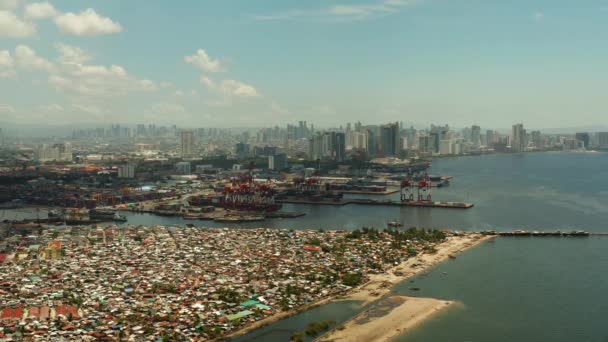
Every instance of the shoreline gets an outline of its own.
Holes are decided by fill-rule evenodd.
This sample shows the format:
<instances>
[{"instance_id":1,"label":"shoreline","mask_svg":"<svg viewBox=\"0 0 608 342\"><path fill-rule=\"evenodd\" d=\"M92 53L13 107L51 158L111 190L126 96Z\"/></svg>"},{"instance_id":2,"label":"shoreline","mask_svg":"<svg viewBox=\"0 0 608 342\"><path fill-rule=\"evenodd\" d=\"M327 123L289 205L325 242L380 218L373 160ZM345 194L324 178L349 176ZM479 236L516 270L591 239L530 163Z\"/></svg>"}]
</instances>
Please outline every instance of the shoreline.
<instances>
[{"instance_id":1,"label":"shoreline","mask_svg":"<svg viewBox=\"0 0 608 342\"><path fill-rule=\"evenodd\" d=\"M351 289L346 293L334 295L292 310L280 312L272 316L253 323L222 337L218 340L228 340L248 334L255 330L322 305L335 301L353 300L361 302L360 306L365 306L376 300L384 298L398 284L416 275L426 271L438 264L448 259L453 255L463 252L483 242L494 238L494 236L485 236L478 233L470 233L465 235L448 237L446 241L437 246L437 252L432 254L423 253L408 259L381 274L371 274L368 282ZM331 333L337 329L334 328L319 338ZM442 303L447 301L436 300Z\"/></svg>"},{"instance_id":2,"label":"shoreline","mask_svg":"<svg viewBox=\"0 0 608 342\"><path fill-rule=\"evenodd\" d=\"M355 342L378 341L389 341L428 319L437 313L446 309L456 302L429 298L423 298L403 296L393 296L384 298L381 302L357 315L345 323L314 340L320 342L327 342L348 341ZM405 316L409 319L404 320Z\"/></svg>"}]
</instances>

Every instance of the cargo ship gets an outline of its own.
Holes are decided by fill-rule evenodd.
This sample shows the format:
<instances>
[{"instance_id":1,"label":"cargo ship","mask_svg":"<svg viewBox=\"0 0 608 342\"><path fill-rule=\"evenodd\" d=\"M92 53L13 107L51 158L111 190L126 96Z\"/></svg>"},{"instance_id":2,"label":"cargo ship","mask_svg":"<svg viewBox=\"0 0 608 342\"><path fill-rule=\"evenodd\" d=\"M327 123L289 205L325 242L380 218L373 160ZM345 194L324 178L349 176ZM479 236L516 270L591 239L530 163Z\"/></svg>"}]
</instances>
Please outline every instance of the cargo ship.
<instances>
[{"instance_id":1,"label":"cargo ship","mask_svg":"<svg viewBox=\"0 0 608 342\"><path fill-rule=\"evenodd\" d=\"M103 220L119 222L126 222L127 220L126 216L121 215L117 212L115 212L107 210L98 210L94 209L89 211L88 215L91 220Z\"/></svg>"}]
</instances>

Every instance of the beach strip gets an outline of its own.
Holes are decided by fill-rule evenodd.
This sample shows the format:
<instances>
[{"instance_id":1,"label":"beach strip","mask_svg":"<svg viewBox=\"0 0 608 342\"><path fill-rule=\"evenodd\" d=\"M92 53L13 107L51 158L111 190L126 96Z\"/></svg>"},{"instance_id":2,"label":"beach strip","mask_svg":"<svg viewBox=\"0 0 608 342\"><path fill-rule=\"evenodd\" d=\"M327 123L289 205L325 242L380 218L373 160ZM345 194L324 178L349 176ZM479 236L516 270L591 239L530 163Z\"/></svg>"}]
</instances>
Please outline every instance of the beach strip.
<instances>
[{"instance_id":1,"label":"beach strip","mask_svg":"<svg viewBox=\"0 0 608 342\"><path fill-rule=\"evenodd\" d=\"M363 312L344 324L316 340L320 342L349 342L388 341L396 336L401 334L427 319L436 313L450 306L454 302L429 298L422 298L399 296L392 296L383 299L371 308Z\"/></svg>"}]
</instances>

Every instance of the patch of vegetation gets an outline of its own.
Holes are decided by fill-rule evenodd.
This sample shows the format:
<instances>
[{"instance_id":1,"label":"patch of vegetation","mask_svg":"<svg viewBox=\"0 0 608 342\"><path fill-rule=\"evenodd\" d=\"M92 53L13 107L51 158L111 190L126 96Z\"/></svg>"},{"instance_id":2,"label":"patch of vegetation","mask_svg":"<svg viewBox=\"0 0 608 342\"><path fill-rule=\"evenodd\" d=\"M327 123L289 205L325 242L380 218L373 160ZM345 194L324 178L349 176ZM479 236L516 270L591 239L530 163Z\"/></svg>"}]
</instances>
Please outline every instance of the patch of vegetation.
<instances>
[{"instance_id":1,"label":"patch of vegetation","mask_svg":"<svg viewBox=\"0 0 608 342\"><path fill-rule=\"evenodd\" d=\"M345 274L342 278L342 283L345 285L353 287L358 285L362 283L363 278L362 274L358 273L347 273L349 274Z\"/></svg>"},{"instance_id":2,"label":"patch of vegetation","mask_svg":"<svg viewBox=\"0 0 608 342\"><path fill-rule=\"evenodd\" d=\"M328 330L330 326L335 324L336 322L333 320L327 320L323 321L314 321L308 324L308 325L305 330L306 335L311 336L315 336L324 331Z\"/></svg>"}]
</instances>

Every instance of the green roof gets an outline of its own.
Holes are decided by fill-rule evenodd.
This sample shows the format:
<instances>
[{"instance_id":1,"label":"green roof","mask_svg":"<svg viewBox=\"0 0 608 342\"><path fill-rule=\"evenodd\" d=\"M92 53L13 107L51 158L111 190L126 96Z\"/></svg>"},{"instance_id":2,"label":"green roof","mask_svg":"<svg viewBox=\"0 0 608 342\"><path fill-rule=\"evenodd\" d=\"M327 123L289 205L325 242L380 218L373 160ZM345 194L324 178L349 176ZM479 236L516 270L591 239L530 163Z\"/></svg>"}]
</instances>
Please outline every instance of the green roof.
<instances>
[{"instance_id":1,"label":"green roof","mask_svg":"<svg viewBox=\"0 0 608 342\"><path fill-rule=\"evenodd\" d=\"M254 312L249 310L245 310L235 314L226 316L228 320L232 321L238 319L245 317L254 313Z\"/></svg>"},{"instance_id":2,"label":"green roof","mask_svg":"<svg viewBox=\"0 0 608 342\"><path fill-rule=\"evenodd\" d=\"M271 307L268 306L263 304L255 304L256 308L263 310L271 310Z\"/></svg>"},{"instance_id":3,"label":"green roof","mask_svg":"<svg viewBox=\"0 0 608 342\"><path fill-rule=\"evenodd\" d=\"M254 305L259 304L259 302L255 300L249 300L247 301L246 301L240 304L240 306L247 307Z\"/></svg>"}]
</instances>

